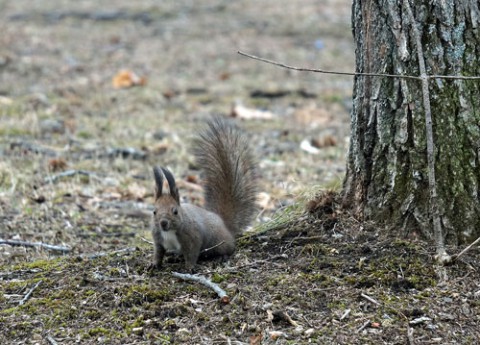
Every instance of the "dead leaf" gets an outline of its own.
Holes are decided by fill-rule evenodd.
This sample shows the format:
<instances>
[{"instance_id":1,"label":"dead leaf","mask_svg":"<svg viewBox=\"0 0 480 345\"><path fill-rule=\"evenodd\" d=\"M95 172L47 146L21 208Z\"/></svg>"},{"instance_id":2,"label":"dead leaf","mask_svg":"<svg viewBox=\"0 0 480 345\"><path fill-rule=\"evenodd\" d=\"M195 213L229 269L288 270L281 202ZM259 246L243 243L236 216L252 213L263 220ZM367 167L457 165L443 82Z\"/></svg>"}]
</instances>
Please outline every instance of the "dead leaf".
<instances>
[{"instance_id":1,"label":"dead leaf","mask_svg":"<svg viewBox=\"0 0 480 345\"><path fill-rule=\"evenodd\" d=\"M50 160L49 159L48 166L49 170L52 171L63 171L67 166L67 162L62 158L54 158Z\"/></svg>"},{"instance_id":2,"label":"dead leaf","mask_svg":"<svg viewBox=\"0 0 480 345\"><path fill-rule=\"evenodd\" d=\"M267 313L267 320L265 321L269 322L272 322L274 318L274 316L272 310L268 310L266 311Z\"/></svg>"},{"instance_id":3,"label":"dead leaf","mask_svg":"<svg viewBox=\"0 0 480 345\"><path fill-rule=\"evenodd\" d=\"M249 344L252 345L261 345L262 338L262 334L260 332L259 334L251 336L250 336L249 340Z\"/></svg>"},{"instance_id":4,"label":"dead leaf","mask_svg":"<svg viewBox=\"0 0 480 345\"><path fill-rule=\"evenodd\" d=\"M322 108L318 108L314 102L308 105L295 111L294 116L296 121L301 124L310 126L319 126L328 124L333 120L333 116L331 112L326 109Z\"/></svg>"},{"instance_id":5,"label":"dead leaf","mask_svg":"<svg viewBox=\"0 0 480 345\"><path fill-rule=\"evenodd\" d=\"M269 194L265 192L260 192L262 193L258 193L257 198L257 205L262 209L266 210L270 210L274 208L275 206L270 195L271 194Z\"/></svg>"},{"instance_id":6,"label":"dead leaf","mask_svg":"<svg viewBox=\"0 0 480 345\"><path fill-rule=\"evenodd\" d=\"M330 134L327 134L319 138L315 138L311 140L312 147L313 146L319 148L332 146L336 146L337 144L337 140L334 136Z\"/></svg>"},{"instance_id":7,"label":"dead leaf","mask_svg":"<svg viewBox=\"0 0 480 345\"><path fill-rule=\"evenodd\" d=\"M243 119L247 120L254 119L270 120L274 118L274 114L268 111L261 110L257 109L247 108L241 105L237 105L239 104L233 106L231 113L231 117Z\"/></svg>"},{"instance_id":8,"label":"dead leaf","mask_svg":"<svg viewBox=\"0 0 480 345\"><path fill-rule=\"evenodd\" d=\"M140 185L136 183L130 183L128 186L127 190L127 194L124 196L128 199L134 199L138 201L142 201L145 197L148 191L145 187Z\"/></svg>"},{"instance_id":9,"label":"dead leaf","mask_svg":"<svg viewBox=\"0 0 480 345\"><path fill-rule=\"evenodd\" d=\"M305 139L301 142L300 147L301 149L306 152L312 154L316 154L320 153L320 150L316 147L314 147L309 139Z\"/></svg>"},{"instance_id":10,"label":"dead leaf","mask_svg":"<svg viewBox=\"0 0 480 345\"><path fill-rule=\"evenodd\" d=\"M198 178L196 175L187 175L185 179L186 181L187 182L197 184L199 183Z\"/></svg>"},{"instance_id":11,"label":"dead leaf","mask_svg":"<svg viewBox=\"0 0 480 345\"><path fill-rule=\"evenodd\" d=\"M270 331L269 333L270 337L272 340L276 340L281 337L285 337L287 335L283 332L279 331Z\"/></svg>"},{"instance_id":12,"label":"dead leaf","mask_svg":"<svg viewBox=\"0 0 480 345\"><path fill-rule=\"evenodd\" d=\"M159 143L154 145L151 148L151 152L157 155L159 155L163 154L168 150L169 146L167 143Z\"/></svg>"},{"instance_id":13,"label":"dead leaf","mask_svg":"<svg viewBox=\"0 0 480 345\"><path fill-rule=\"evenodd\" d=\"M132 71L128 70L121 70L113 77L112 82L112 84L115 89L128 88L135 86L142 86L146 85L146 78L144 77L140 77Z\"/></svg>"}]
</instances>

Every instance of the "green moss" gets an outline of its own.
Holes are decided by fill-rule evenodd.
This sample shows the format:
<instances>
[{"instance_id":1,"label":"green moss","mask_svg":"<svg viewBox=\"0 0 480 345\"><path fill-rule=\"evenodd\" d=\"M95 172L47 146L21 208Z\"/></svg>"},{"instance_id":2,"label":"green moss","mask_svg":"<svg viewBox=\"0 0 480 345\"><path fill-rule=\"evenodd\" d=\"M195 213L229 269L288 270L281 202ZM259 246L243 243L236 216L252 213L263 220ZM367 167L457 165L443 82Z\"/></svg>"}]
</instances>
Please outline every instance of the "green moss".
<instances>
[{"instance_id":1,"label":"green moss","mask_svg":"<svg viewBox=\"0 0 480 345\"><path fill-rule=\"evenodd\" d=\"M87 331L87 333L89 337L92 337L105 336L109 339L111 339L113 337L120 337L122 334L120 332L102 327L96 327L91 329Z\"/></svg>"},{"instance_id":2,"label":"green moss","mask_svg":"<svg viewBox=\"0 0 480 345\"><path fill-rule=\"evenodd\" d=\"M159 286L152 284L142 283L144 284L123 287L118 291L117 291L121 299L121 303L123 306L130 307L147 303L161 302L170 299L173 294L170 290L165 288L163 289L159 288Z\"/></svg>"},{"instance_id":3,"label":"green moss","mask_svg":"<svg viewBox=\"0 0 480 345\"><path fill-rule=\"evenodd\" d=\"M25 270L40 269L43 271L49 271L55 269L59 269L62 265L66 264L62 258L55 258L57 259L47 260L37 260L32 262L24 263L17 265L14 266L14 270Z\"/></svg>"},{"instance_id":4,"label":"green moss","mask_svg":"<svg viewBox=\"0 0 480 345\"><path fill-rule=\"evenodd\" d=\"M158 344L164 345L171 344L172 342L171 337L169 335L163 334L157 334L159 335L155 335L155 340L156 340L160 343Z\"/></svg>"},{"instance_id":5,"label":"green moss","mask_svg":"<svg viewBox=\"0 0 480 345\"><path fill-rule=\"evenodd\" d=\"M301 279L305 280L307 282L315 283L316 286L321 287L327 287L333 284L335 282L330 277L324 274L320 273L309 274L307 273L302 273L301 275Z\"/></svg>"},{"instance_id":6,"label":"green moss","mask_svg":"<svg viewBox=\"0 0 480 345\"><path fill-rule=\"evenodd\" d=\"M93 137L92 133L88 131L79 131L75 134L80 138L85 139L89 139Z\"/></svg>"},{"instance_id":7,"label":"green moss","mask_svg":"<svg viewBox=\"0 0 480 345\"><path fill-rule=\"evenodd\" d=\"M228 279L226 275L220 275L219 273L215 272L214 271L212 278L211 277L212 282L217 283L221 283L226 280Z\"/></svg>"},{"instance_id":8,"label":"green moss","mask_svg":"<svg viewBox=\"0 0 480 345\"><path fill-rule=\"evenodd\" d=\"M83 293L85 297L92 296L96 294L96 291L92 290L85 290L87 291L83 291L85 292Z\"/></svg>"},{"instance_id":9,"label":"green moss","mask_svg":"<svg viewBox=\"0 0 480 345\"><path fill-rule=\"evenodd\" d=\"M31 136L33 135L33 131L31 129L19 128L15 127L11 127L9 128L0 128L0 136L4 137L15 136Z\"/></svg>"},{"instance_id":10,"label":"green moss","mask_svg":"<svg viewBox=\"0 0 480 345\"><path fill-rule=\"evenodd\" d=\"M103 315L100 311L96 310L90 310L86 312L83 315L90 320L96 320L101 319Z\"/></svg>"}]
</instances>

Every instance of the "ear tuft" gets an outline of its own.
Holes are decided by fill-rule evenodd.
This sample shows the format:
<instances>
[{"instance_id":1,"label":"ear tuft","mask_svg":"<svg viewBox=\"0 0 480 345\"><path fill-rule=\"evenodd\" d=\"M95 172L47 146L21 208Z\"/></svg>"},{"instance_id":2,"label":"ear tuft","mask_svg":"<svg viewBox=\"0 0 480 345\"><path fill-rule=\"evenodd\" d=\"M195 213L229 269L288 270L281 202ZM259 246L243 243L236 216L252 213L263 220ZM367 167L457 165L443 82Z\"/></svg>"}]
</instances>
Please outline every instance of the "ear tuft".
<instances>
[{"instance_id":1,"label":"ear tuft","mask_svg":"<svg viewBox=\"0 0 480 345\"><path fill-rule=\"evenodd\" d=\"M162 193L163 186L164 176L161 169L159 167L155 166L153 169L155 184L156 184L155 191L155 200L157 200L161 197Z\"/></svg>"},{"instance_id":2,"label":"ear tuft","mask_svg":"<svg viewBox=\"0 0 480 345\"><path fill-rule=\"evenodd\" d=\"M167 169L165 168L161 168L164 175L168 183L170 192L170 195L175 199L178 204L180 203L179 198L178 188L176 186L175 180L172 173Z\"/></svg>"}]
</instances>

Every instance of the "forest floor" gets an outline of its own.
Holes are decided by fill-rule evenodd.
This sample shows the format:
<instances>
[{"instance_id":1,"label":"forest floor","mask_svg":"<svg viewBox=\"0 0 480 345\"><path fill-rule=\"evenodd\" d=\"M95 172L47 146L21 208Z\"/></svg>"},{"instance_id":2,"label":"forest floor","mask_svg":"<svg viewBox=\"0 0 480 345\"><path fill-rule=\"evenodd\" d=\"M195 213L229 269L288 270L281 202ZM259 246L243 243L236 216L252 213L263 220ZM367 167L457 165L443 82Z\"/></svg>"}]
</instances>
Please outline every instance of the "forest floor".
<instances>
[{"instance_id":1,"label":"forest floor","mask_svg":"<svg viewBox=\"0 0 480 345\"><path fill-rule=\"evenodd\" d=\"M478 270L478 248L473 248L452 265L441 269L433 264L434 248L419 239L388 239L380 226L359 223L338 207L333 193L341 188L348 144L352 78L290 71L239 56L238 50L297 66L346 71L354 70L354 49L350 26L350 3L346 1L281 0L253 1L207 0L193 6L191 1L120 0L108 5L91 1L72 2L53 0L39 2L0 0L0 240L50 244L53 248L0 245L0 344L374 344L475 344L480 342L480 274ZM149 225L153 199L152 165L168 166L175 174L182 198L200 204L201 190L189 147L196 130L213 114L230 117L248 134L260 163L261 211L252 227L239 239L237 252L226 262L200 262L196 271L219 285L229 295L229 303L222 303L213 291L195 282L180 280L171 274L184 269L180 259L169 257L162 271L148 271L152 249ZM123 70L127 72L115 82L139 84L129 88L114 88L113 79Z\"/></svg>"}]
</instances>

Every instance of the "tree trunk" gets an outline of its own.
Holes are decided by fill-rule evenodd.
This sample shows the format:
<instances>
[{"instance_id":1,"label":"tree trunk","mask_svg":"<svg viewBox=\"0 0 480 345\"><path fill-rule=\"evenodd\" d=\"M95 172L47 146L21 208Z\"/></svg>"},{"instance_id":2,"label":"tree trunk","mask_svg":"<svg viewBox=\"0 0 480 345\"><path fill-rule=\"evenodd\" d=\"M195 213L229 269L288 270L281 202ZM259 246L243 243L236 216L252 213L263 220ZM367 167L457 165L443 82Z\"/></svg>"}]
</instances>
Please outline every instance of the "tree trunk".
<instances>
[{"instance_id":1,"label":"tree trunk","mask_svg":"<svg viewBox=\"0 0 480 345\"><path fill-rule=\"evenodd\" d=\"M351 139L347 165L347 174L344 182L343 201L359 218L377 220L403 234L420 233L428 237L432 237L432 221L428 178L425 116L423 108L421 80L357 76L354 83L353 108L351 118ZM395 74L419 76L419 65L412 25L416 25L421 36L427 75L480 76L480 17L479 2L474 0L410 1L416 22L412 23L406 11L403 1L383 0L354 1L352 9L353 31L356 47L357 72ZM430 78L429 86L433 123L434 152L439 209L444 233L448 242L459 243L480 236L480 80L457 80Z\"/></svg>"}]
</instances>

